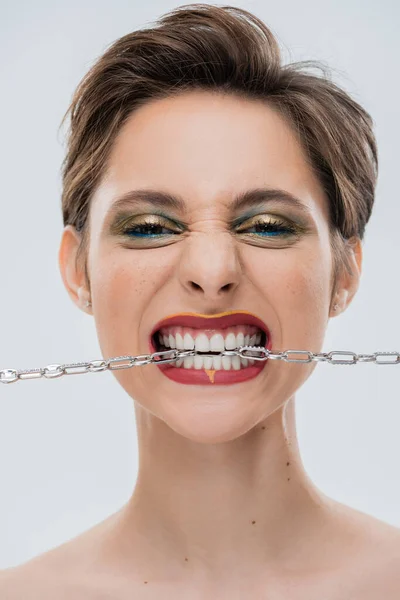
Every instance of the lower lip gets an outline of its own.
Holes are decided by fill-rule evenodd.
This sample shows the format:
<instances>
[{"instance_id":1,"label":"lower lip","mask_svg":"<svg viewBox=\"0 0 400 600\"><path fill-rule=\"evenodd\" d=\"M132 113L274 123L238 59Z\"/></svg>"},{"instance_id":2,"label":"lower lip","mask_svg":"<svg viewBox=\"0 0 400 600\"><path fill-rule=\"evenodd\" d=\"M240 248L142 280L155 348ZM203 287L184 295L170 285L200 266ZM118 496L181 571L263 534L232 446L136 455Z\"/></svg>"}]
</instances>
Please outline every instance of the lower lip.
<instances>
[{"instance_id":1,"label":"lower lip","mask_svg":"<svg viewBox=\"0 0 400 600\"><path fill-rule=\"evenodd\" d=\"M243 367L239 370L210 370L200 369L177 367L172 363L154 363L161 371L165 376L174 381L185 384L216 385L227 385L247 381L255 378L266 366L268 359L257 362L251 366ZM152 339L150 341L150 347L151 353L157 352L153 345ZM270 349L270 340L268 340L267 349Z\"/></svg>"}]
</instances>

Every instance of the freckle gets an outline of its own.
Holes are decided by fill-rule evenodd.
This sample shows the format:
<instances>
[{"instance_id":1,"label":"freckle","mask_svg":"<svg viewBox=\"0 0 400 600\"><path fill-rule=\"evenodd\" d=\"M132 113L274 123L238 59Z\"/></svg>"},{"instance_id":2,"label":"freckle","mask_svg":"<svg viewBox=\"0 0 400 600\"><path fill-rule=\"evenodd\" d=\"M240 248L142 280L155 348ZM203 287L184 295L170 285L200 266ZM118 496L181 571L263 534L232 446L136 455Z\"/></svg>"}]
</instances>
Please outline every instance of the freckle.
<instances>
[{"instance_id":1,"label":"freckle","mask_svg":"<svg viewBox=\"0 0 400 600\"><path fill-rule=\"evenodd\" d=\"M252 524L255 524L256 522L257 521L252 521Z\"/></svg>"},{"instance_id":2,"label":"freckle","mask_svg":"<svg viewBox=\"0 0 400 600\"><path fill-rule=\"evenodd\" d=\"M265 430L266 429L265 426L262 426L262 429Z\"/></svg>"},{"instance_id":3,"label":"freckle","mask_svg":"<svg viewBox=\"0 0 400 600\"><path fill-rule=\"evenodd\" d=\"M145 581L143 582L146 584L149 582Z\"/></svg>"},{"instance_id":4,"label":"freckle","mask_svg":"<svg viewBox=\"0 0 400 600\"><path fill-rule=\"evenodd\" d=\"M290 464L290 462L287 462L287 466L291 465Z\"/></svg>"},{"instance_id":5,"label":"freckle","mask_svg":"<svg viewBox=\"0 0 400 600\"><path fill-rule=\"evenodd\" d=\"M288 478L288 481L290 481L290 478Z\"/></svg>"},{"instance_id":6,"label":"freckle","mask_svg":"<svg viewBox=\"0 0 400 600\"><path fill-rule=\"evenodd\" d=\"M188 558L185 558L185 561L188 561Z\"/></svg>"}]
</instances>

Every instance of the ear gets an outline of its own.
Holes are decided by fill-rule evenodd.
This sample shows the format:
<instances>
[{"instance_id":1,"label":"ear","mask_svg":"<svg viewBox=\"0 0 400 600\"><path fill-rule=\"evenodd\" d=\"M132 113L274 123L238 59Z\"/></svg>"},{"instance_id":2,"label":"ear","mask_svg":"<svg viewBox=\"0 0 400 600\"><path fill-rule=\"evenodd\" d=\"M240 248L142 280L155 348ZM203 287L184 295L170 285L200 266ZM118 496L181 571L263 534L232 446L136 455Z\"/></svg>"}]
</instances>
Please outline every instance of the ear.
<instances>
[{"instance_id":1,"label":"ear","mask_svg":"<svg viewBox=\"0 0 400 600\"><path fill-rule=\"evenodd\" d=\"M338 316L340 313L345 311L350 304L359 287L362 268L362 261L363 255L361 238L355 237L350 243L347 251L348 253L348 262L352 273L348 273L344 267L336 287L336 291L333 305L338 304L338 309L332 312L331 316Z\"/></svg>"},{"instance_id":2,"label":"ear","mask_svg":"<svg viewBox=\"0 0 400 600\"><path fill-rule=\"evenodd\" d=\"M90 291L87 286L84 269L76 263L77 252L81 242L81 234L77 232L75 227L71 225L67 225L63 231L58 256L59 268L63 282L68 293L73 302L83 311L91 314L91 307L87 307L86 303L90 299Z\"/></svg>"}]
</instances>

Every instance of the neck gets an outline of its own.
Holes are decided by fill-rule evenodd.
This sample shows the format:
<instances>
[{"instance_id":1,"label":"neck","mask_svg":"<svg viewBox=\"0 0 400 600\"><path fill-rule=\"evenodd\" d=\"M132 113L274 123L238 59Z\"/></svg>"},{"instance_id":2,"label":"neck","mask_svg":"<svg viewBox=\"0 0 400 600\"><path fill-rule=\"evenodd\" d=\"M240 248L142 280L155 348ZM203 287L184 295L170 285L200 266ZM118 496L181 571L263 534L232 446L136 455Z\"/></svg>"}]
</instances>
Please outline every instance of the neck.
<instances>
[{"instance_id":1,"label":"neck","mask_svg":"<svg viewBox=\"0 0 400 600\"><path fill-rule=\"evenodd\" d=\"M328 500L310 481L301 463L295 428L294 396L280 409L233 441L209 444L194 442L178 434L163 422L136 404L136 415L139 445L139 473L132 499L122 508L114 537L130 558L145 578L161 579L184 578L193 582L193 576L205 581L239 578L245 573L248 580L255 573L266 573L266 565L274 569L298 567L301 560L306 568L314 568L318 557L309 552L318 537L327 536Z\"/></svg>"}]
</instances>

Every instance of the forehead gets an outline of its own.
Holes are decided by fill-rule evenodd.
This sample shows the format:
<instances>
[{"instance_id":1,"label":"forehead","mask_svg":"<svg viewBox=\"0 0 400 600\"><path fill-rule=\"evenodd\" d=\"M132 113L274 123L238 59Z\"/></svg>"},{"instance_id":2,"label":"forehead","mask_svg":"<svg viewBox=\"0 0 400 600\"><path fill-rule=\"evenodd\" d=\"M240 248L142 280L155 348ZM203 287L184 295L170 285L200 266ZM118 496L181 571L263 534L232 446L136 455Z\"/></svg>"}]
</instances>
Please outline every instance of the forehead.
<instances>
[{"instance_id":1,"label":"forehead","mask_svg":"<svg viewBox=\"0 0 400 600\"><path fill-rule=\"evenodd\" d=\"M249 188L262 187L281 188L298 197L318 216L328 219L327 202L324 192L309 163L303 149L292 128L274 108L264 102L204 91L195 91L168 98L153 100L133 112L116 137L110 156L108 171L95 197L97 211L104 215L113 203L113 199L136 188L158 188L185 198L189 210L215 209L228 204L230 199Z\"/></svg>"}]
</instances>

